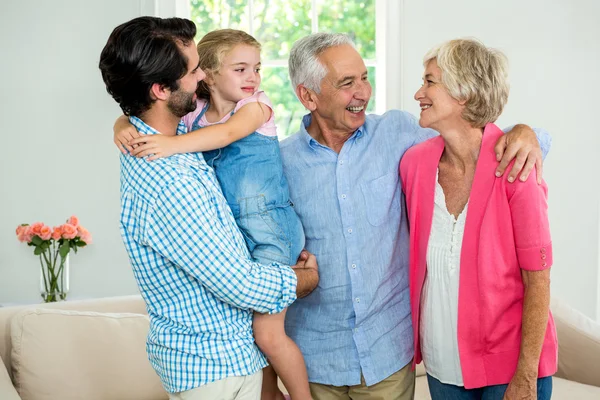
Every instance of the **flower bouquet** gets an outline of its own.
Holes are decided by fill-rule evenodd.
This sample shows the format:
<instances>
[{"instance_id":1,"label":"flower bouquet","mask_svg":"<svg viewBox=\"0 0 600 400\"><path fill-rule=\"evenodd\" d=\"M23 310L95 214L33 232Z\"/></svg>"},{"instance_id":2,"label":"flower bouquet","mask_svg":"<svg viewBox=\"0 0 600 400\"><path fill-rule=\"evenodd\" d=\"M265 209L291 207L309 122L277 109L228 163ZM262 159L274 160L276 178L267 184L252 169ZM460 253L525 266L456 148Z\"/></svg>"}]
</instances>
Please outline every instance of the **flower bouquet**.
<instances>
[{"instance_id":1,"label":"flower bouquet","mask_svg":"<svg viewBox=\"0 0 600 400\"><path fill-rule=\"evenodd\" d=\"M19 241L34 247L34 255L39 256L41 268L40 281L40 290L42 298L46 303L65 300L69 289L69 254L71 250L76 253L77 249L92 243L92 238L90 232L80 225L77 217L71 216L65 224L51 228L40 222L31 225L25 224L19 225L16 230L16 234Z\"/></svg>"}]
</instances>

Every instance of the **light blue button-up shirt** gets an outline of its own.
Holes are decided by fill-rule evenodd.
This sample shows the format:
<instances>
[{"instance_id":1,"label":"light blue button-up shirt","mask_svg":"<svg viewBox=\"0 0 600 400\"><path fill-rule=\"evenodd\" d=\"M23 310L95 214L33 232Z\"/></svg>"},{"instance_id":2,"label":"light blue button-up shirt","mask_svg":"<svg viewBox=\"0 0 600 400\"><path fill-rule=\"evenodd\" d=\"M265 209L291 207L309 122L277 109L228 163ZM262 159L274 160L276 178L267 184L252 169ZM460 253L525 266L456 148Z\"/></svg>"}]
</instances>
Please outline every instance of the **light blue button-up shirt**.
<instances>
[{"instance_id":1,"label":"light blue button-up shirt","mask_svg":"<svg viewBox=\"0 0 600 400\"><path fill-rule=\"evenodd\" d=\"M304 116L300 131L281 143L282 159L294 207L304 226L307 250L315 254L319 265L320 281L316 290L308 296L295 302L288 310L286 318L286 332L299 346L305 358L310 382L341 386L361 384L361 371L368 386L383 380L407 365L413 357L413 343L408 282L408 260L409 238L404 199L398 173L400 159L408 148L436 135L435 131L421 128L413 115L395 109L382 115L368 115L364 124L344 144L339 154L315 141L306 130L311 120L310 115ZM549 149L549 136L543 131L539 137L544 153Z\"/></svg>"},{"instance_id":2,"label":"light blue button-up shirt","mask_svg":"<svg viewBox=\"0 0 600 400\"><path fill-rule=\"evenodd\" d=\"M292 269L278 264L262 265L252 261L244 240L222 193L213 170L206 163L201 153L188 153L148 162L144 159L121 155L121 232L141 295L145 300L150 320L147 348L149 359L168 392L181 392L231 376L247 376L257 372L266 365L266 360L254 343L252 328L253 311L264 313L278 313L295 300L297 279ZM130 121L141 134L154 134L158 133L139 119L131 116ZM185 126L180 122L178 133L185 133Z\"/></svg>"}]
</instances>

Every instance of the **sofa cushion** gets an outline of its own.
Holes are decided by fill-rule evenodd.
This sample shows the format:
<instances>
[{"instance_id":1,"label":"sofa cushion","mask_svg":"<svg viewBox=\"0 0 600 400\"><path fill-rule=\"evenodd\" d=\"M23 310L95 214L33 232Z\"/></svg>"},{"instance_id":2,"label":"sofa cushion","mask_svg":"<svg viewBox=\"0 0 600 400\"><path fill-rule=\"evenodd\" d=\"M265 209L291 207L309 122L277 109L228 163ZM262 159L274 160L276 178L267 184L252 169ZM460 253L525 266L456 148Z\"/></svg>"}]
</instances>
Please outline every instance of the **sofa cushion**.
<instances>
[{"instance_id":1,"label":"sofa cushion","mask_svg":"<svg viewBox=\"0 0 600 400\"><path fill-rule=\"evenodd\" d=\"M11 322L12 364L15 386L23 400L118 399L144 400L168 398L146 356L145 341L149 325L148 316L126 313L114 314L46 309L28 309L15 316Z\"/></svg>"},{"instance_id":2,"label":"sofa cushion","mask_svg":"<svg viewBox=\"0 0 600 400\"><path fill-rule=\"evenodd\" d=\"M600 387L588 385L555 377L553 377L553 384L552 399L557 400L569 400L573 399L582 400L595 400L600 399Z\"/></svg>"},{"instance_id":3,"label":"sofa cushion","mask_svg":"<svg viewBox=\"0 0 600 400\"><path fill-rule=\"evenodd\" d=\"M415 373L416 377L423 376L427 375L426 374L426 371L424 367L424 363L422 362L418 364L417 364L415 369Z\"/></svg>"},{"instance_id":4,"label":"sofa cushion","mask_svg":"<svg viewBox=\"0 0 600 400\"><path fill-rule=\"evenodd\" d=\"M428 387L427 377L423 375L417 375L415 383L415 393L414 400L431 400L431 398Z\"/></svg>"},{"instance_id":5,"label":"sofa cushion","mask_svg":"<svg viewBox=\"0 0 600 400\"><path fill-rule=\"evenodd\" d=\"M552 298L551 308L555 322L559 346L558 369L557 376L589 385L600 386L600 324L556 298Z\"/></svg>"},{"instance_id":6,"label":"sofa cushion","mask_svg":"<svg viewBox=\"0 0 600 400\"><path fill-rule=\"evenodd\" d=\"M43 308L98 312L107 313L124 313L122 312L141 314L147 314L145 304L140 295L131 295L79 300L73 300L42 304L34 304L4 307L0 307L0 357L3 361L10 376L12 377L12 362L10 356L12 350L12 346L10 338L10 326L13 317L26 309Z\"/></svg>"},{"instance_id":7,"label":"sofa cushion","mask_svg":"<svg viewBox=\"0 0 600 400\"><path fill-rule=\"evenodd\" d=\"M559 378L553 377L553 389L552 398L555 400L570 400L574 399L581 400L595 400L600 399L600 387L591 386ZM416 378L415 400L431 400L426 376L420 376Z\"/></svg>"},{"instance_id":8,"label":"sofa cushion","mask_svg":"<svg viewBox=\"0 0 600 400\"><path fill-rule=\"evenodd\" d=\"M11 380L1 358L0 359L0 399L5 400L21 400L14 388Z\"/></svg>"}]
</instances>

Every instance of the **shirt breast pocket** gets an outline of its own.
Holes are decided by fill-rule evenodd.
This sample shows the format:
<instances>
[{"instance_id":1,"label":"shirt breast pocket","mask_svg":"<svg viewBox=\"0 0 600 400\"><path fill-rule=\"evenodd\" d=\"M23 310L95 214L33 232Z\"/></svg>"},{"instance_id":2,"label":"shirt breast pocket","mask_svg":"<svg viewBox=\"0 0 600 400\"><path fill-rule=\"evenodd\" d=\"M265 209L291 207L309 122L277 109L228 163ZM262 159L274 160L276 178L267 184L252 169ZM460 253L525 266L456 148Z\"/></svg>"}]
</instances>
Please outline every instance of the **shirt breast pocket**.
<instances>
[{"instance_id":1,"label":"shirt breast pocket","mask_svg":"<svg viewBox=\"0 0 600 400\"><path fill-rule=\"evenodd\" d=\"M397 223L400 223L399 213L400 207L400 197L399 176L396 170L375 179L362 183L361 188L365 202L367 219L372 226L379 226L391 217L397 219Z\"/></svg>"}]
</instances>

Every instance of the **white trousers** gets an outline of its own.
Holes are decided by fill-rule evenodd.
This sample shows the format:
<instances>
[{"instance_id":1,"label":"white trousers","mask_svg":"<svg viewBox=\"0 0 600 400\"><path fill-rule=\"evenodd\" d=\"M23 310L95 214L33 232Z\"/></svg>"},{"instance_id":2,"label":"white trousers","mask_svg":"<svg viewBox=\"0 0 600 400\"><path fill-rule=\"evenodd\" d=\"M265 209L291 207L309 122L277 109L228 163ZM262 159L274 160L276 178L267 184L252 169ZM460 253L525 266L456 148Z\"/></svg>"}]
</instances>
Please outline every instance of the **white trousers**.
<instances>
[{"instance_id":1,"label":"white trousers","mask_svg":"<svg viewBox=\"0 0 600 400\"><path fill-rule=\"evenodd\" d=\"M239 377L230 377L220 380L183 392L169 394L169 400L260 400L261 395L262 377L262 370L252 375Z\"/></svg>"}]
</instances>

